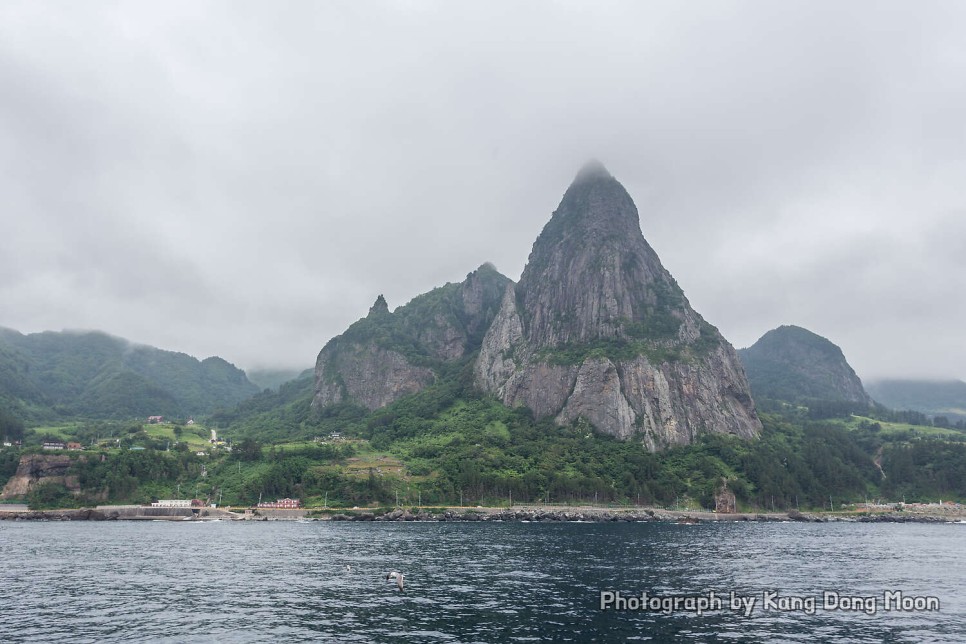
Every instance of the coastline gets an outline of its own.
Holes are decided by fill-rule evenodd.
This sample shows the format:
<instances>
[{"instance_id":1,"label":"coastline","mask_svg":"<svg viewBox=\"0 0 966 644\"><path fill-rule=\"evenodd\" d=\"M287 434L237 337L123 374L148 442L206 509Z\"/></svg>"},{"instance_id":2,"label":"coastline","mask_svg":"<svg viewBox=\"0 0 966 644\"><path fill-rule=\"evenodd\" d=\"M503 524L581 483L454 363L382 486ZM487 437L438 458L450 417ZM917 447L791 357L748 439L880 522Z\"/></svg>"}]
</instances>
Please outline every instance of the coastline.
<instances>
[{"instance_id":1,"label":"coastline","mask_svg":"<svg viewBox=\"0 0 966 644\"><path fill-rule=\"evenodd\" d=\"M689 524L724 522L808 522L815 523L838 522L891 523L966 523L966 511L803 512L744 512L723 514L707 511L669 510L657 508L637 508L629 509L588 506L517 506L510 508L482 507L452 507L425 509L348 509L288 511L284 513L266 512L245 515L223 509L204 508L198 513L189 509L157 508L134 506L99 506L95 508L32 510L21 507L5 511L0 505L0 521L211 521L215 520L278 521L298 521L459 522L625 522L629 523L650 522Z\"/></svg>"}]
</instances>

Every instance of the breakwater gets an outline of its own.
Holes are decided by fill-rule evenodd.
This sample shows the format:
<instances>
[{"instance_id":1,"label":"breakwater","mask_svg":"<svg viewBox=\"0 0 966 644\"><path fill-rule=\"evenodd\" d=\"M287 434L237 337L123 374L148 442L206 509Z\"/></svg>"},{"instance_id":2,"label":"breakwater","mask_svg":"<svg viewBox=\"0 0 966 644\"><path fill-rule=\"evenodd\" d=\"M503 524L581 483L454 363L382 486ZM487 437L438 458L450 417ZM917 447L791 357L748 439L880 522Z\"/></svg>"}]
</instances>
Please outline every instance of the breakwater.
<instances>
[{"instance_id":1,"label":"breakwater","mask_svg":"<svg viewBox=\"0 0 966 644\"><path fill-rule=\"evenodd\" d=\"M119 507L101 506L97 508L0 511L0 520L25 521L31 520L40 521L84 521L141 520L167 520L172 521L195 520L236 519L238 515L227 511L214 508L164 508L131 506Z\"/></svg>"}]
</instances>

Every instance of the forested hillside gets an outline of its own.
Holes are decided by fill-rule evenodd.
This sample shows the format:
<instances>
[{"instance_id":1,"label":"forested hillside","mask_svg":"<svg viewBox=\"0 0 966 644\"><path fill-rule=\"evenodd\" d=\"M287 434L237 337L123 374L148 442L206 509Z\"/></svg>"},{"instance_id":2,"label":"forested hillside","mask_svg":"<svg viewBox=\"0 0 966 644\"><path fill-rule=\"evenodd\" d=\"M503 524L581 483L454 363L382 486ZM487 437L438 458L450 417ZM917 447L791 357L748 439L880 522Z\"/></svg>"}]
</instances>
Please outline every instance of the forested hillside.
<instances>
[{"instance_id":1,"label":"forested hillside","mask_svg":"<svg viewBox=\"0 0 966 644\"><path fill-rule=\"evenodd\" d=\"M4 328L0 333L0 408L24 420L41 421L67 417L122 418L153 415L186 416L206 414L220 408L232 407L259 391L242 372L221 358L211 357L201 361L187 355L135 344L98 332L48 332L26 335Z\"/></svg>"},{"instance_id":2,"label":"forested hillside","mask_svg":"<svg viewBox=\"0 0 966 644\"><path fill-rule=\"evenodd\" d=\"M914 410L936 417L944 417L949 421L966 420L966 382L958 380L923 380L901 379L884 379L870 382L867 387L870 393L876 401L892 409L901 410Z\"/></svg>"}]
</instances>

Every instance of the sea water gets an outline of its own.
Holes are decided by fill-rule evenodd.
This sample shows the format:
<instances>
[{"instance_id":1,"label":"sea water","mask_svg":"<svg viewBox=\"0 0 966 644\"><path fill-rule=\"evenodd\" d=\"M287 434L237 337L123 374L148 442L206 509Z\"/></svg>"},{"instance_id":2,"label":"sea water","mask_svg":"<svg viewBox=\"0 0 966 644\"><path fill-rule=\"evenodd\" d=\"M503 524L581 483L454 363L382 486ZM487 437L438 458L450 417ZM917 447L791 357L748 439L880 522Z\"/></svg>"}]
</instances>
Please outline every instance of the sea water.
<instances>
[{"instance_id":1,"label":"sea water","mask_svg":"<svg viewBox=\"0 0 966 644\"><path fill-rule=\"evenodd\" d=\"M765 523L667 524L651 523L349 523L276 522L0 522L0 641L79 642L132 641L207 642L337 641L342 642L728 641L741 642L962 642L966 636L966 524ZM403 593L385 579L390 569L406 575Z\"/></svg>"}]
</instances>

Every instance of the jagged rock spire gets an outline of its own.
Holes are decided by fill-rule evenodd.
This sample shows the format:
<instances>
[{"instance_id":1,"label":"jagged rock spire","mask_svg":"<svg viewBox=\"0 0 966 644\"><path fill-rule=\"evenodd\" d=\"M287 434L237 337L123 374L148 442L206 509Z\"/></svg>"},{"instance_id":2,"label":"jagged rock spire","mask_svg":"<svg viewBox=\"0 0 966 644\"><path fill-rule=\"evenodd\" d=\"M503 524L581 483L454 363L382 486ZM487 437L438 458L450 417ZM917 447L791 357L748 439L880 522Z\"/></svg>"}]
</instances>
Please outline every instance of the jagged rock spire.
<instances>
[{"instance_id":1,"label":"jagged rock spire","mask_svg":"<svg viewBox=\"0 0 966 644\"><path fill-rule=\"evenodd\" d=\"M596 159L592 159L585 163L576 176L573 183L579 183L587 180L603 178L614 178L607 170L603 163Z\"/></svg>"},{"instance_id":2,"label":"jagged rock spire","mask_svg":"<svg viewBox=\"0 0 966 644\"><path fill-rule=\"evenodd\" d=\"M629 194L599 161L591 161L581 169L536 241L518 285L507 292L500 310L486 334L475 369L478 387L501 398L507 405L526 405L538 416L552 416L562 424L582 418L604 432L623 438L637 437L652 449L690 442L702 431L729 433L751 438L761 430L744 373L732 346L691 308L684 294L642 235L638 211Z\"/></svg>"},{"instance_id":3,"label":"jagged rock spire","mask_svg":"<svg viewBox=\"0 0 966 644\"><path fill-rule=\"evenodd\" d=\"M371 316L389 313L389 308L387 302L382 294L379 294L373 305L369 308L368 316Z\"/></svg>"},{"instance_id":4,"label":"jagged rock spire","mask_svg":"<svg viewBox=\"0 0 966 644\"><path fill-rule=\"evenodd\" d=\"M593 161L583 167L564 195L558 207L536 241L516 292L525 313L524 322L528 339L540 346L552 346L603 339L629 339L646 326L660 326L665 333L674 336L682 325L693 327L696 322L680 289L642 235L637 208L624 188L599 162Z\"/></svg>"}]
</instances>

